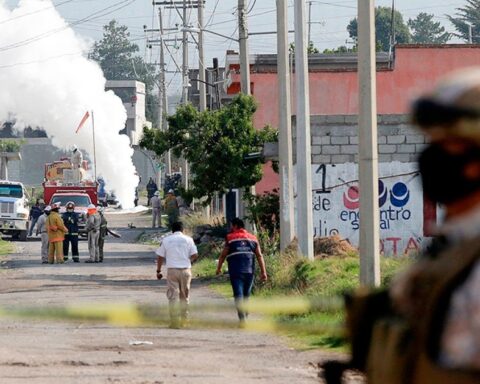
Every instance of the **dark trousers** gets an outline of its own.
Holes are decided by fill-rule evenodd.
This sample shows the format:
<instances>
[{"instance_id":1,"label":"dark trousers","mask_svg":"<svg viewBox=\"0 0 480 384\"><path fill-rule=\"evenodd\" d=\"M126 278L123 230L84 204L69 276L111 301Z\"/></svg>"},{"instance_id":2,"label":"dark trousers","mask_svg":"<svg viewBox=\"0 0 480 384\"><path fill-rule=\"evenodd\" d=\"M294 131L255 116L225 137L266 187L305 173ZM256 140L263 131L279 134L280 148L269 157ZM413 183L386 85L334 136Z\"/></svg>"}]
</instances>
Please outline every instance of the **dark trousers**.
<instances>
[{"instance_id":1,"label":"dark trousers","mask_svg":"<svg viewBox=\"0 0 480 384\"><path fill-rule=\"evenodd\" d=\"M104 249L105 237L100 234L98 242L99 252L99 261L103 261L104 255Z\"/></svg>"},{"instance_id":2,"label":"dark trousers","mask_svg":"<svg viewBox=\"0 0 480 384\"><path fill-rule=\"evenodd\" d=\"M69 250L69 245L71 242L72 248L72 256L73 260L77 260L79 259L78 240L78 234L66 234L63 243L63 248L64 258L68 258Z\"/></svg>"},{"instance_id":3,"label":"dark trousers","mask_svg":"<svg viewBox=\"0 0 480 384\"><path fill-rule=\"evenodd\" d=\"M239 320L244 321L248 314L242 306L246 303L251 293L253 287L254 277L254 273L238 273L230 275L230 280L237 309Z\"/></svg>"}]
</instances>

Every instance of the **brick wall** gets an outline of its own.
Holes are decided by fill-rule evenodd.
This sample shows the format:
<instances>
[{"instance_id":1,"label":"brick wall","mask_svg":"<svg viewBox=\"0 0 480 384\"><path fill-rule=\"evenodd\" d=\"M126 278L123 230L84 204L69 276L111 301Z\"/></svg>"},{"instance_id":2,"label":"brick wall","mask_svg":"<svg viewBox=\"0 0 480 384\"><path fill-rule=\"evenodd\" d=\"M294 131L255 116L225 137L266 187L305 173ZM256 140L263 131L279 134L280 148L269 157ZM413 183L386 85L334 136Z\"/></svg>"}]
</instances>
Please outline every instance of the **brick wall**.
<instances>
[{"instance_id":1,"label":"brick wall","mask_svg":"<svg viewBox=\"0 0 480 384\"><path fill-rule=\"evenodd\" d=\"M311 124L312 164L337 164L358 162L358 117L354 115L316 115L311 117ZM407 163L415 162L419 154L425 146L426 142L425 136L409 123L409 115L378 115L378 144L379 162L384 163L395 161ZM293 121L294 141L295 139L295 117Z\"/></svg>"}]
</instances>

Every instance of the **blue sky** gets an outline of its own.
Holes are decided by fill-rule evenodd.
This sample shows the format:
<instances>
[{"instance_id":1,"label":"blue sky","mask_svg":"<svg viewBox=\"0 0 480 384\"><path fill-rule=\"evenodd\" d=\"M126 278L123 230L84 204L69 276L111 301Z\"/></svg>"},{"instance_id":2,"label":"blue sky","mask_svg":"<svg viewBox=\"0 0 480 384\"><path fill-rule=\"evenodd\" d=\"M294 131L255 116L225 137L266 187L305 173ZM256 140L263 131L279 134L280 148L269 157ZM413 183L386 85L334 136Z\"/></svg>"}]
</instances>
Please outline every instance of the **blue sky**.
<instances>
[{"instance_id":1,"label":"blue sky","mask_svg":"<svg viewBox=\"0 0 480 384\"><path fill-rule=\"evenodd\" d=\"M113 18L117 19L120 23L128 26L133 40L139 45L146 60L152 62L158 61L158 49L145 50L145 36L142 25L157 26L156 12L150 0L54 0L57 9L68 22L75 22L111 5L112 8L106 12L113 12L73 27L77 33L91 39L99 39L102 34L102 27ZM349 21L356 16L357 0L333 0L319 1L313 0L312 7L312 39L319 49L332 48L343 45L348 38L346 27ZM396 0L396 8L407 18L413 18L420 12L432 13L449 31L453 30L445 15L454 13L456 8L465 4L465 1L443 0ZM209 22L208 29L233 37L237 36L235 11L238 0L206 0L205 20ZM255 4L249 15L249 31L272 31L276 30L275 0L249 0L249 6ZM227 49L238 49L235 42L214 35L206 34L206 64L212 63L212 57L218 57L222 64ZM275 35L264 35L250 37L250 53L274 53L276 49ZM169 70L175 70L175 62L181 63L181 50L172 45L171 50L174 58L169 58ZM165 10L165 23L167 27L180 22L174 10ZM173 94L181 85L180 76L170 74L169 79ZM198 54L192 45L190 52L190 67L198 67ZM290 8L290 28L293 29L293 0L289 0ZM2 0L10 9L17 4L19 0ZM376 5L391 6L392 0L377 0ZM196 23L196 10L188 13L191 24Z\"/></svg>"}]
</instances>

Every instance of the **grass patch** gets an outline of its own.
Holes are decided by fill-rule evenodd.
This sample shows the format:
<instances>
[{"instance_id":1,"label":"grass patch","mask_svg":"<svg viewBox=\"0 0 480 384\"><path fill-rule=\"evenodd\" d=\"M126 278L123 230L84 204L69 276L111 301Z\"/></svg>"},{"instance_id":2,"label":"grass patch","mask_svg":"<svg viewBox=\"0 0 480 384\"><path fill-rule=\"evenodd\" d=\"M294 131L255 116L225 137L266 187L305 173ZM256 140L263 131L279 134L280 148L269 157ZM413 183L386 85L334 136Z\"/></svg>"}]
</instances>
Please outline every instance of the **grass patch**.
<instances>
[{"instance_id":1,"label":"grass patch","mask_svg":"<svg viewBox=\"0 0 480 384\"><path fill-rule=\"evenodd\" d=\"M15 249L14 245L10 242L4 241L5 240L0 240L0 271L4 271L2 267L6 258L7 255L13 253Z\"/></svg>"},{"instance_id":2,"label":"grass patch","mask_svg":"<svg viewBox=\"0 0 480 384\"><path fill-rule=\"evenodd\" d=\"M10 242L8 242L4 240L0 240L0 257L3 256L7 255L13 252L14 248L14 245Z\"/></svg>"},{"instance_id":3,"label":"grass patch","mask_svg":"<svg viewBox=\"0 0 480 384\"><path fill-rule=\"evenodd\" d=\"M272 251L268 246L263 246L265 259L270 280L265 284L255 284L254 293L256 297L297 296L316 298L326 298L337 297L358 287L360 265L358 256L354 254L345 256L333 257L312 261L308 261L292 253L280 254ZM278 322L285 322L290 325L308 328L321 326L332 327L335 331L318 334L311 334L307 332L287 332L283 334L288 336L293 346L300 349L325 348L340 351L344 351L346 347L345 342L338 330L343 325L344 317L343 309L314 312L292 316L277 316L273 319ZM219 252L218 247L213 249L204 244L199 252L202 256L193 269L194 275L208 282L210 287L216 292L228 298L232 296L231 288L227 276L215 277L215 270ZM410 264L413 258L408 257L381 257L381 267L382 285L388 285L393 275Z\"/></svg>"}]
</instances>

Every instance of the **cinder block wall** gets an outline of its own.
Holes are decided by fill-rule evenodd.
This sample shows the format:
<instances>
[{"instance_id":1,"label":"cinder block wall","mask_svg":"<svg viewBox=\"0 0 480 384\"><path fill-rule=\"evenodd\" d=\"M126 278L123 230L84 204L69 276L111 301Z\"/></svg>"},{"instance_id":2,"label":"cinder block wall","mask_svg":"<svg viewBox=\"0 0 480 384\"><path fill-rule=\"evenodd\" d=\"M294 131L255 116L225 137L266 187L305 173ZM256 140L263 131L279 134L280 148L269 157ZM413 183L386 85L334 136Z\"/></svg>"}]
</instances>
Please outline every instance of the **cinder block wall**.
<instances>
[{"instance_id":1,"label":"cinder block wall","mask_svg":"<svg viewBox=\"0 0 480 384\"><path fill-rule=\"evenodd\" d=\"M311 151L313 164L338 164L358 161L358 117L354 115L313 115L311 119ZM378 115L378 142L379 162L387 162L396 161L409 163L415 161L427 143L426 137L417 129L411 125L409 115ZM296 119L293 118L293 132L295 142L295 130Z\"/></svg>"}]
</instances>

